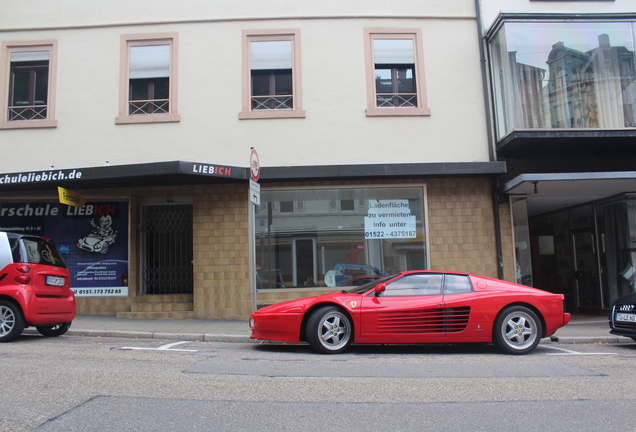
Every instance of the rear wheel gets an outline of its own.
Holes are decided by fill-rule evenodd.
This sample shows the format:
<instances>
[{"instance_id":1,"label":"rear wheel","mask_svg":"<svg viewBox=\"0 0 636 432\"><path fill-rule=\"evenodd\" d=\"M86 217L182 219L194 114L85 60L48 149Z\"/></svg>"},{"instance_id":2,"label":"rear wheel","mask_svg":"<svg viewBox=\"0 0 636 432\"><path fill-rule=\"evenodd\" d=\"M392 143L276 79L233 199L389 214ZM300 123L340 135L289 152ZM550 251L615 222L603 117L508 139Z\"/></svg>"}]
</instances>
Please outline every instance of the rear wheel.
<instances>
[{"instance_id":1,"label":"rear wheel","mask_svg":"<svg viewBox=\"0 0 636 432\"><path fill-rule=\"evenodd\" d=\"M52 325L40 326L36 326L37 331L43 336L52 337L56 337L65 334L71 326L71 322L67 322L63 323L60 323Z\"/></svg>"},{"instance_id":2,"label":"rear wheel","mask_svg":"<svg viewBox=\"0 0 636 432\"><path fill-rule=\"evenodd\" d=\"M0 342L8 342L13 340L20 336L24 328L24 322L21 311L14 303L4 300L0 300Z\"/></svg>"},{"instance_id":3,"label":"rear wheel","mask_svg":"<svg viewBox=\"0 0 636 432\"><path fill-rule=\"evenodd\" d=\"M353 329L349 316L340 309L334 306L327 306L319 309L312 313L307 322L306 330L307 340L311 347L320 353L329 354L341 353L347 349L351 343L353 338Z\"/></svg>"},{"instance_id":4,"label":"rear wheel","mask_svg":"<svg viewBox=\"0 0 636 432\"><path fill-rule=\"evenodd\" d=\"M541 322L535 313L527 307L519 306L510 306L502 311L496 319L493 334L493 343L503 352L509 354L525 354L530 352L536 348L540 341L542 332L542 327Z\"/></svg>"}]
</instances>

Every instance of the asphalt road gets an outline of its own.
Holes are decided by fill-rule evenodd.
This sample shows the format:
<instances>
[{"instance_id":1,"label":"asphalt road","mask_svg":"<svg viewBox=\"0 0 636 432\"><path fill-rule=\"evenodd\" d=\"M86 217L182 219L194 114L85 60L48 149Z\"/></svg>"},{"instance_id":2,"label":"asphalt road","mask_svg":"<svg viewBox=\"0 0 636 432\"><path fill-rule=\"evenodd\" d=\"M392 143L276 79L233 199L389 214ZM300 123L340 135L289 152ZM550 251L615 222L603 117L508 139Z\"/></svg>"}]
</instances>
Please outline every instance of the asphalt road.
<instances>
[{"instance_id":1,"label":"asphalt road","mask_svg":"<svg viewBox=\"0 0 636 432\"><path fill-rule=\"evenodd\" d=\"M27 335L12 343L0 345L0 431L36 431L306 431L342 430L353 431L562 431L635 430L632 416L636 378L636 344L543 344L527 356L501 355L492 346L354 346L348 353L332 356L315 354L306 346L66 336L51 339Z\"/></svg>"}]
</instances>

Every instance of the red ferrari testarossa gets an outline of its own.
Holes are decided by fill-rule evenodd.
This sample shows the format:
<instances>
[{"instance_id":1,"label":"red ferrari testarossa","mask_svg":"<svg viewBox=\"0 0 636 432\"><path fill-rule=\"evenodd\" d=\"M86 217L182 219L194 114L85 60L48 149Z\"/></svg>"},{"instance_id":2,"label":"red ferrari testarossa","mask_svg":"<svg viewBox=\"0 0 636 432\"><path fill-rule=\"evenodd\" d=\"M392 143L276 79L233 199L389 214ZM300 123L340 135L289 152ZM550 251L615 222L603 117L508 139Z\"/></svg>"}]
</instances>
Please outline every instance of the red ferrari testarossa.
<instances>
[{"instance_id":1,"label":"red ferrari testarossa","mask_svg":"<svg viewBox=\"0 0 636 432\"><path fill-rule=\"evenodd\" d=\"M464 273L432 271L407 271L343 291L270 305L251 313L249 323L254 339L297 343L306 340L315 351L322 353L341 353L352 344L414 344L437 343L492 343L506 354L525 354L534 350L542 338L550 336L570 321L570 314L564 312L563 295L496 279Z\"/></svg>"}]
</instances>

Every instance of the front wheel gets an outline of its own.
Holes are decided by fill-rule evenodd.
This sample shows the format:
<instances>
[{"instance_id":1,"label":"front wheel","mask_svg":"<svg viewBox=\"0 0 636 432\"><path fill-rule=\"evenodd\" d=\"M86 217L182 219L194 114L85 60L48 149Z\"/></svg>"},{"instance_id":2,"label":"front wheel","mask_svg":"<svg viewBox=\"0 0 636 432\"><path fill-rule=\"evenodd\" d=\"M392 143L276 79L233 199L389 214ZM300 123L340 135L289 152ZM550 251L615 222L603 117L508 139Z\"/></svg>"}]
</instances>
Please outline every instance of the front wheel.
<instances>
[{"instance_id":1,"label":"front wheel","mask_svg":"<svg viewBox=\"0 0 636 432\"><path fill-rule=\"evenodd\" d=\"M71 322L66 322L64 323L60 323L52 325L36 326L37 331L43 336L52 337L56 337L65 334L71 326Z\"/></svg>"},{"instance_id":2,"label":"front wheel","mask_svg":"<svg viewBox=\"0 0 636 432\"><path fill-rule=\"evenodd\" d=\"M493 333L493 343L504 353L517 355L526 354L534 350L540 341L542 332L542 326L540 321L536 314L527 307L519 306L510 306L500 313L495 322Z\"/></svg>"},{"instance_id":3,"label":"front wheel","mask_svg":"<svg viewBox=\"0 0 636 432\"><path fill-rule=\"evenodd\" d=\"M319 309L312 313L307 323L306 330L307 340L311 347L318 352L326 354L331 354L340 353L346 350L352 342L353 336L353 330L350 318L347 314L340 309L334 306L327 306Z\"/></svg>"},{"instance_id":4,"label":"front wheel","mask_svg":"<svg viewBox=\"0 0 636 432\"><path fill-rule=\"evenodd\" d=\"M0 300L0 342L8 342L13 340L20 336L24 328L24 322L21 311L14 303L4 300Z\"/></svg>"}]
</instances>

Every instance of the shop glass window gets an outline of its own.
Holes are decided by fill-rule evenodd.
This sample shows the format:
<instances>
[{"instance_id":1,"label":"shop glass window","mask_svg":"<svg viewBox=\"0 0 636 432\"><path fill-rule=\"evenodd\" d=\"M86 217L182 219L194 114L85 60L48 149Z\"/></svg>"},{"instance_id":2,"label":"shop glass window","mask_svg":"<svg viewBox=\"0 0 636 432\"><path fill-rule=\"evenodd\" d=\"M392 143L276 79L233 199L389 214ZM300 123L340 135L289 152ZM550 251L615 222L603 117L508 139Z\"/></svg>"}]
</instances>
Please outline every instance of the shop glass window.
<instances>
[{"instance_id":1,"label":"shop glass window","mask_svg":"<svg viewBox=\"0 0 636 432\"><path fill-rule=\"evenodd\" d=\"M492 68L493 93L498 139L515 129L615 129L636 127L636 80L634 28L635 22L618 22L505 22L490 40L489 45Z\"/></svg>"},{"instance_id":2,"label":"shop glass window","mask_svg":"<svg viewBox=\"0 0 636 432\"><path fill-rule=\"evenodd\" d=\"M349 286L357 286L400 271L425 269L427 265L424 208L424 187L380 187L376 188L343 189L261 190L261 205L256 208L256 270L259 289L276 288L299 288ZM282 211L290 208L293 201L294 211ZM334 208L334 203L342 204Z\"/></svg>"}]
</instances>

